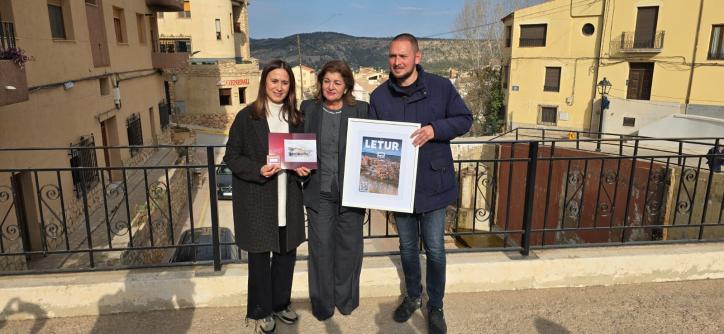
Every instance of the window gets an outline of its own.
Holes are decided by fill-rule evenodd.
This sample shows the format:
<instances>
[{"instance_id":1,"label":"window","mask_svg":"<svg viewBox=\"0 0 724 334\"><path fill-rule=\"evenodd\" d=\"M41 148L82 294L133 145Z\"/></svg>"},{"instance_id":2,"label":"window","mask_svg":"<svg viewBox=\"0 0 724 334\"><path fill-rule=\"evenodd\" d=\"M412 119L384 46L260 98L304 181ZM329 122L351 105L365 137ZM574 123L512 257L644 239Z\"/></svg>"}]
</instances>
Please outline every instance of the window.
<instances>
[{"instance_id":1,"label":"window","mask_svg":"<svg viewBox=\"0 0 724 334\"><path fill-rule=\"evenodd\" d=\"M714 25L712 28L712 33L708 55L708 59L724 59L724 25Z\"/></svg>"},{"instance_id":2,"label":"window","mask_svg":"<svg viewBox=\"0 0 724 334\"><path fill-rule=\"evenodd\" d=\"M219 90L219 97L220 105L222 106L231 105L231 88L222 88L220 89Z\"/></svg>"},{"instance_id":3,"label":"window","mask_svg":"<svg viewBox=\"0 0 724 334\"><path fill-rule=\"evenodd\" d=\"M107 77L103 78L100 78L99 81L100 92L101 96L109 95L110 93L110 91L109 78Z\"/></svg>"},{"instance_id":4,"label":"window","mask_svg":"<svg viewBox=\"0 0 724 334\"><path fill-rule=\"evenodd\" d=\"M138 146L143 145L143 140L141 122L140 115L136 113L129 117L126 121L128 142L128 146ZM140 147L131 147L130 150L131 156L135 156L141 149Z\"/></svg>"},{"instance_id":5,"label":"window","mask_svg":"<svg viewBox=\"0 0 724 334\"><path fill-rule=\"evenodd\" d=\"M544 91L553 92L560 92L560 85L561 67L546 67L544 87Z\"/></svg>"},{"instance_id":6,"label":"window","mask_svg":"<svg viewBox=\"0 0 724 334\"><path fill-rule=\"evenodd\" d=\"M221 40L221 26L220 19L215 19L216 37L217 40Z\"/></svg>"},{"instance_id":7,"label":"window","mask_svg":"<svg viewBox=\"0 0 724 334\"><path fill-rule=\"evenodd\" d=\"M509 48L510 46L511 48L512 40L512 26L506 26L505 29L505 47Z\"/></svg>"},{"instance_id":8,"label":"window","mask_svg":"<svg viewBox=\"0 0 724 334\"><path fill-rule=\"evenodd\" d=\"M140 44L145 44L146 42L146 33L144 15L142 14L137 14L136 16L137 20L138 38Z\"/></svg>"},{"instance_id":9,"label":"window","mask_svg":"<svg viewBox=\"0 0 724 334\"><path fill-rule=\"evenodd\" d=\"M508 88L509 72L509 66L507 65L502 66L501 81L502 88Z\"/></svg>"},{"instance_id":10,"label":"window","mask_svg":"<svg viewBox=\"0 0 724 334\"><path fill-rule=\"evenodd\" d=\"M183 9L185 9L181 12L178 12L178 17L181 18L191 18L190 6L190 2L188 1L184 1Z\"/></svg>"},{"instance_id":11,"label":"window","mask_svg":"<svg viewBox=\"0 0 724 334\"><path fill-rule=\"evenodd\" d=\"M191 39L160 39L159 46L160 52L165 53L186 52L190 52L191 48Z\"/></svg>"},{"instance_id":12,"label":"window","mask_svg":"<svg viewBox=\"0 0 724 334\"><path fill-rule=\"evenodd\" d=\"M595 32L595 28L593 24L589 23L586 23L582 28L582 33L586 36L591 36Z\"/></svg>"},{"instance_id":13,"label":"window","mask_svg":"<svg viewBox=\"0 0 724 334\"><path fill-rule=\"evenodd\" d=\"M47 4L51 31L51 35L53 39L67 39L65 27L65 23L63 13L63 9L60 0L56 1L50 0Z\"/></svg>"},{"instance_id":14,"label":"window","mask_svg":"<svg viewBox=\"0 0 724 334\"><path fill-rule=\"evenodd\" d=\"M113 7L113 20L116 38L118 43L128 43L127 38L124 12L123 8Z\"/></svg>"},{"instance_id":15,"label":"window","mask_svg":"<svg viewBox=\"0 0 724 334\"><path fill-rule=\"evenodd\" d=\"M627 84L627 99L646 100L650 100L654 67L654 63L630 63L629 77Z\"/></svg>"},{"instance_id":16,"label":"window","mask_svg":"<svg viewBox=\"0 0 724 334\"><path fill-rule=\"evenodd\" d=\"M623 126L632 127L636 126L635 125L635 120L637 119L630 117L624 117L623 120Z\"/></svg>"},{"instance_id":17,"label":"window","mask_svg":"<svg viewBox=\"0 0 724 334\"><path fill-rule=\"evenodd\" d=\"M239 87L239 103L242 104L246 104L246 98L245 94L246 90L246 87Z\"/></svg>"},{"instance_id":18,"label":"window","mask_svg":"<svg viewBox=\"0 0 724 334\"><path fill-rule=\"evenodd\" d=\"M76 167L83 167L92 168L97 167L97 160L94 148L95 144L93 135L90 136L81 136L77 143L71 144L70 155L70 159L71 173L76 197L81 197L84 188L87 191L97 184L99 180L99 174L97 169L76 169Z\"/></svg>"},{"instance_id":19,"label":"window","mask_svg":"<svg viewBox=\"0 0 724 334\"><path fill-rule=\"evenodd\" d=\"M241 26L241 22L234 22L234 33L239 33L243 32Z\"/></svg>"},{"instance_id":20,"label":"window","mask_svg":"<svg viewBox=\"0 0 724 334\"><path fill-rule=\"evenodd\" d=\"M521 29L520 34L519 47L542 47L546 46L547 24L534 24L532 25L521 25L520 28Z\"/></svg>"},{"instance_id":21,"label":"window","mask_svg":"<svg viewBox=\"0 0 724 334\"><path fill-rule=\"evenodd\" d=\"M539 117L538 124L545 125L556 125L557 119L557 107L553 106L541 106L539 112Z\"/></svg>"}]
</instances>

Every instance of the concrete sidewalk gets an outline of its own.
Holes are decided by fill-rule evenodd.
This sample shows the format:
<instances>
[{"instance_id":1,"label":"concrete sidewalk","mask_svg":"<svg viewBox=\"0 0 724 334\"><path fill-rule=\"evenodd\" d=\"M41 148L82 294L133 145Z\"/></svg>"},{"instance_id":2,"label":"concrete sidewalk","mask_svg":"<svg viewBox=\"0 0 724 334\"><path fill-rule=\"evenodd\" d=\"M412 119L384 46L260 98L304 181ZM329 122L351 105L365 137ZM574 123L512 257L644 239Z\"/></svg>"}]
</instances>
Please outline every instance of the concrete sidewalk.
<instances>
[{"instance_id":1,"label":"concrete sidewalk","mask_svg":"<svg viewBox=\"0 0 724 334\"><path fill-rule=\"evenodd\" d=\"M445 310L450 333L724 333L724 280L702 280L679 282L636 284L605 287L568 288L447 294ZM122 314L93 317L82 317L0 322L0 333L134 333L173 334L180 333L253 333L253 322L246 328L244 319L245 307L209 308ZM356 333L427 333L425 315L418 311L407 323L397 324L390 317L399 300L394 297L362 298L360 307L350 316L336 315L323 323L313 318L307 299L295 300L293 306L300 314L300 323L290 326L278 323L278 333Z\"/></svg>"}]
</instances>

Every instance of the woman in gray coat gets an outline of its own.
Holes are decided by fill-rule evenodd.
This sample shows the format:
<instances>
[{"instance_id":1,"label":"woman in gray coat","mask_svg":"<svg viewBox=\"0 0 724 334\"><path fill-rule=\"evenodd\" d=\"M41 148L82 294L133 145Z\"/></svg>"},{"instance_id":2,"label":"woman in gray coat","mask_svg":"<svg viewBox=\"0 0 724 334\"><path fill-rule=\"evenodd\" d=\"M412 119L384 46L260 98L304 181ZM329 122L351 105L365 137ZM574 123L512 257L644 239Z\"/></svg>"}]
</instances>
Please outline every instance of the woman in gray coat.
<instances>
[{"instance_id":1,"label":"woman in gray coat","mask_svg":"<svg viewBox=\"0 0 724 334\"><path fill-rule=\"evenodd\" d=\"M297 314L289 307L296 252L296 248L305 238L301 185L300 178L309 174L306 170L285 171L277 165L267 164L266 159L268 152L268 133L273 132L302 132L304 128L302 115L296 107L294 76L288 64L277 59L266 66L262 73L257 100L238 113L230 129L224 160L233 173L232 187L233 191L233 211L236 243L249 254L248 266L249 270L247 312L247 319L259 320L259 330L264 333L274 333L276 329L275 317L284 323L291 324L297 320Z\"/></svg>"},{"instance_id":2,"label":"woman in gray coat","mask_svg":"<svg viewBox=\"0 0 724 334\"><path fill-rule=\"evenodd\" d=\"M309 287L313 315L319 320L324 320L332 316L337 308L342 314L349 315L359 305L359 279L361 271L363 247L363 209L341 206L341 191L343 187L347 124L349 118L367 118L368 104L361 101L356 101L352 94L354 83L353 75L347 64L339 60L333 60L324 65L317 77L318 98L302 102L301 108L305 116L305 132L317 133L318 170L313 171L308 181L304 183L304 201L309 218Z\"/></svg>"}]
</instances>

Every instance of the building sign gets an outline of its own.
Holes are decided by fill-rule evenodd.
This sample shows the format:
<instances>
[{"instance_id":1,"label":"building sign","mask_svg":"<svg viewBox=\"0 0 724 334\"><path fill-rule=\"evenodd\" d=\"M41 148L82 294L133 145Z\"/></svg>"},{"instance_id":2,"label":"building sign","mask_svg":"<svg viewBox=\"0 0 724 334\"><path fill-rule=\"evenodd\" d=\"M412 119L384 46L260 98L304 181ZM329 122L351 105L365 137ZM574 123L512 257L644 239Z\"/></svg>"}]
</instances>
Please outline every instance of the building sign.
<instances>
[{"instance_id":1,"label":"building sign","mask_svg":"<svg viewBox=\"0 0 724 334\"><path fill-rule=\"evenodd\" d=\"M250 81L249 79L235 79L233 80L224 80L223 83L224 86L248 86Z\"/></svg>"}]
</instances>

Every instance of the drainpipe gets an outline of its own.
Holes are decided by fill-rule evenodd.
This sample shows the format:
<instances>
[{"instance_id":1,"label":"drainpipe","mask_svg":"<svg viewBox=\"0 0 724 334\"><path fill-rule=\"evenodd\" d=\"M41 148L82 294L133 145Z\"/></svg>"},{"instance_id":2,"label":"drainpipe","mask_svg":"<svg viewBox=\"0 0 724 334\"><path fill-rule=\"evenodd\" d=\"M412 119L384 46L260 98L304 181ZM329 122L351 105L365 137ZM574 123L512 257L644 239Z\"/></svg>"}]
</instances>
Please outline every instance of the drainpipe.
<instances>
[{"instance_id":1,"label":"drainpipe","mask_svg":"<svg viewBox=\"0 0 724 334\"><path fill-rule=\"evenodd\" d=\"M593 74L594 79L592 87L591 112L591 121L589 121L589 135L592 131L592 123L594 107L595 103L596 91L596 87L598 80L598 75L599 71L600 63L602 56L601 54L603 49L604 37L606 22L605 23L606 13L606 6L607 0L603 0L602 5L601 19L601 23L599 27L600 33L600 40L597 46L596 57L595 56L594 76ZM602 132L602 123L597 126L599 127L598 132ZM603 113L603 109L599 112ZM602 116L598 119L602 120Z\"/></svg>"},{"instance_id":2,"label":"drainpipe","mask_svg":"<svg viewBox=\"0 0 724 334\"><path fill-rule=\"evenodd\" d=\"M700 5L695 36L692 58L691 62L689 78L686 95L684 113L687 114L690 101L690 97L695 67L699 36L703 7L704 0L700 0Z\"/></svg>"}]
</instances>

